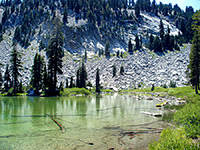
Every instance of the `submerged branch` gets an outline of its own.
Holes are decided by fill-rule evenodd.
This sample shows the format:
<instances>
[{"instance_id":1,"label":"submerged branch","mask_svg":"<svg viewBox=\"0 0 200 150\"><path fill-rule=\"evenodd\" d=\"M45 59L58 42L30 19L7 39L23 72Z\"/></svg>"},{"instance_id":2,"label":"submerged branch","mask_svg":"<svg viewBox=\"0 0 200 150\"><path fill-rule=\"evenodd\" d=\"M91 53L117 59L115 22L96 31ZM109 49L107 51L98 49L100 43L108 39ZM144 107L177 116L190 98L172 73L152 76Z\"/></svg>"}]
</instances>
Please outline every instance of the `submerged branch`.
<instances>
[{"instance_id":1,"label":"submerged branch","mask_svg":"<svg viewBox=\"0 0 200 150\"><path fill-rule=\"evenodd\" d=\"M54 122L55 123L57 124L62 132L65 132L65 130L63 126L61 125L63 124L58 123L53 117L47 114L46 115L51 118Z\"/></svg>"}]
</instances>

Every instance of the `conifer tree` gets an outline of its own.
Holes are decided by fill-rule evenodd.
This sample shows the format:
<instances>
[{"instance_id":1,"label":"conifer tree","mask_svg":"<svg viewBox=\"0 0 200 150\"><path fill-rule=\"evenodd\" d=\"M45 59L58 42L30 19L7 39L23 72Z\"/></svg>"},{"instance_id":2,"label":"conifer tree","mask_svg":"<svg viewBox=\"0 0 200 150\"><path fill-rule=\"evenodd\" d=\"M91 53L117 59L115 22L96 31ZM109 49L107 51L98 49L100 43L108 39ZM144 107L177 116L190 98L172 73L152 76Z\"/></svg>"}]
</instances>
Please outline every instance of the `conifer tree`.
<instances>
[{"instance_id":1,"label":"conifer tree","mask_svg":"<svg viewBox=\"0 0 200 150\"><path fill-rule=\"evenodd\" d=\"M56 89L57 81L57 76L58 72L60 74L64 73L62 71L62 59L64 55L63 47L62 49L64 43L63 42L64 39L63 36L61 23L59 17L56 17L54 21L53 20L54 26L54 28L51 37L49 45L47 50L48 62L48 66L50 82L49 89L51 90Z\"/></svg>"},{"instance_id":2,"label":"conifer tree","mask_svg":"<svg viewBox=\"0 0 200 150\"><path fill-rule=\"evenodd\" d=\"M110 58L110 50L109 47L110 49L110 44L108 40L107 39L105 46L105 54L106 58Z\"/></svg>"},{"instance_id":3,"label":"conifer tree","mask_svg":"<svg viewBox=\"0 0 200 150\"><path fill-rule=\"evenodd\" d=\"M86 84L87 76L86 68L84 63L82 60L82 65L80 69L80 87L82 88L86 88Z\"/></svg>"},{"instance_id":4,"label":"conifer tree","mask_svg":"<svg viewBox=\"0 0 200 150\"><path fill-rule=\"evenodd\" d=\"M3 78L1 70L1 67L0 70L0 89L1 89L3 82Z\"/></svg>"},{"instance_id":5,"label":"conifer tree","mask_svg":"<svg viewBox=\"0 0 200 150\"><path fill-rule=\"evenodd\" d=\"M136 45L135 46L135 50L139 50L140 48L140 43L139 39L138 34L136 34L135 41Z\"/></svg>"},{"instance_id":6,"label":"conifer tree","mask_svg":"<svg viewBox=\"0 0 200 150\"><path fill-rule=\"evenodd\" d=\"M64 84L66 84L65 88L68 88L68 79L66 77L66 83Z\"/></svg>"},{"instance_id":7,"label":"conifer tree","mask_svg":"<svg viewBox=\"0 0 200 150\"><path fill-rule=\"evenodd\" d=\"M46 64L44 64L44 68L43 79L43 85L44 87L42 88L46 89L46 86L47 88L49 83L47 69Z\"/></svg>"},{"instance_id":8,"label":"conifer tree","mask_svg":"<svg viewBox=\"0 0 200 150\"><path fill-rule=\"evenodd\" d=\"M124 67L122 65L120 68L120 75L124 75Z\"/></svg>"},{"instance_id":9,"label":"conifer tree","mask_svg":"<svg viewBox=\"0 0 200 150\"><path fill-rule=\"evenodd\" d=\"M64 15L63 13L64 17L63 15L63 21L64 23L68 23L68 15L67 6L65 6L64 11Z\"/></svg>"},{"instance_id":10,"label":"conifer tree","mask_svg":"<svg viewBox=\"0 0 200 150\"><path fill-rule=\"evenodd\" d=\"M190 71L189 75L190 81L191 82L194 87L195 85L195 93L198 94L199 85L199 81L200 71L199 73L200 65L200 11L198 11L194 14L193 18L194 22L193 27L194 32L194 36L193 38L191 51L189 56L190 58L190 62L188 67Z\"/></svg>"},{"instance_id":11,"label":"conifer tree","mask_svg":"<svg viewBox=\"0 0 200 150\"><path fill-rule=\"evenodd\" d=\"M4 90L7 92L9 89L11 85L11 80L9 68L9 67L8 63L6 66L6 70L4 76L4 82L5 80L4 86Z\"/></svg>"},{"instance_id":12,"label":"conifer tree","mask_svg":"<svg viewBox=\"0 0 200 150\"><path fill-rule=\"evenodd\" d=\"M13 85L14 91L13 90L14 94L15 95L16 95L18 83L19 83L18 78L21 76L20 71L21 70L22 70L21 60L20 57L21 57L18 51L17 52L17 47L14 43L13 51L12 49L11 56L11 61L10 59L11 65L11 72Z\"/></svg>"},{"instance_id":13,"label":"conifer tree","mask_svg":"<svg viewBox=\"0 0 200 150\"><path fill-rule=\"evenodd\" d=\"M100 79L99 72L99 68L97 68L96 77L96 93L98 93L99 95L100 91Z\"/></svg>"},{"instance_id":14,"label":"conifer tree","mask_svg":"<svg viewBox=\"0 0 200 150\"><path fill-rule=\"evenodd\" d=\"M135 14L138 19L140 16L140 7L138 3L138 0L135 5Z\"/></svg>"},{"instance_id":15,"label":"conifer tree","mask_svg":"<svg viewBox=\"0 0 200 150\"><path fill-rule=\"evenodd\" d=\"M81 88L80 83L80 72L81 68L79 67L77 71L77 76L76 83L76 87L77 87Z\"/></svg>"},{"instance_id":16,"label":"conifer tree","mask_svg":"<svg viewBox=\"0 0 200 150\"><path fill-rule=\"evenodd\" d=\"M85 50L84 59L85 62L87 62L87 50Z\"/></svg>"},{"instance_id":17,"label":"conifer tree","mask_svg":"<svg viewBox=\"0 0 200 150\"><path fill-rule=\"evenodd\" d=\"M113 77L115 77L117 72L116 66L114 64L113 66Z\"/></svg>"},{"instance_id":18,"label":"conifer tree","mask_svg":"<svg viewBox=\"0 0 200 150\"><path fill-rule=\"evenodd\" d=\"M152 50L153 50L153 46L154 38L152 34L150 36L150 40L149 49Z\"/></svg>"},{"instance_id":19,"label":"conifer tree","mask_svg":"<svg viewBox=\"0 0 200 150\"><path fill-rule=\"evenodd\" d=\"M160 32L160 37L163 42L164 38L164 28L163 23L161 18L160 20L160 26L159 24L160 29L159 34Z\"/></svg>"},{"instance_id":20,"label":"conifer tree","mask_svg":"<svg viewBox=\"0 0 200 150\"><path fill-rule=\"evenodd\" d=\"M36 91L36 94L39 94L39 88L40 90L43 86L43 73L44 71L43 66L44 68L43 61L44 63L42 56L41 58L40 54L36 53L35 57L34 58L34 63L32 67L32 76L31 83L34 89L35 87Z\"/></svg>"},{"instance_id":21,"label":"conifer tree","mask_svg":"<svg viewBox=\"0 0 200 150\"><path fill-rule=\"evenodd\" d=\"M133 52L133 46L131 40L132 39L129 39L128 46L128 50L129 54L131 54L132 56Z\"/></svg>"},{"instance_id":22,"label":"conifer tree","mask_svg":"<svg viewBox=\"0 0 200 150\"><path fill-rule=\"evenodd\" d=\"M69 88L73 88L74 83L73 82L73 76L71 76L70 80L70 84Z\"/></svg>"}]
</instances>

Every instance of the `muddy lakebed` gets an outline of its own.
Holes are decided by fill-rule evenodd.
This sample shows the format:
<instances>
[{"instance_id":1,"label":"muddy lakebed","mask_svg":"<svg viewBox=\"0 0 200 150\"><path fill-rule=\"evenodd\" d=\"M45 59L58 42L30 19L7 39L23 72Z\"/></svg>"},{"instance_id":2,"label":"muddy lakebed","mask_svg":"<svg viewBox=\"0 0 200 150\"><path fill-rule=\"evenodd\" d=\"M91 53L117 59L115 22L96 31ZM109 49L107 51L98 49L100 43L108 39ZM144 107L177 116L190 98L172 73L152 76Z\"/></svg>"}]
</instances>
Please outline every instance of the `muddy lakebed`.
<instances>
[{"instance_id":1,"label":"muddy lakebed","mask_svg":"<svg viewBox=\"0 0 200 150\"><path fill-rule=\"evenodd\" d=\"M0 149L9 150L16 149L14 150L39 149L51 150L56 149L62 150L71 149L81 149L85 150L94 149L100 149L104 150L109 149L147 149L149 143L158 139L161 131L165 127L165 123L163 123L161 117L153 117L155 116L145 114L144 112L148 112L154 114L160 114L164 112L155 106L159 101L155 99L150 100L143 98L142 99L132 95L122 95L114 94L112 95L95 96L85 97L80 96L78 97L21 97L0 97Z\"/></svg>"}]
</instances>

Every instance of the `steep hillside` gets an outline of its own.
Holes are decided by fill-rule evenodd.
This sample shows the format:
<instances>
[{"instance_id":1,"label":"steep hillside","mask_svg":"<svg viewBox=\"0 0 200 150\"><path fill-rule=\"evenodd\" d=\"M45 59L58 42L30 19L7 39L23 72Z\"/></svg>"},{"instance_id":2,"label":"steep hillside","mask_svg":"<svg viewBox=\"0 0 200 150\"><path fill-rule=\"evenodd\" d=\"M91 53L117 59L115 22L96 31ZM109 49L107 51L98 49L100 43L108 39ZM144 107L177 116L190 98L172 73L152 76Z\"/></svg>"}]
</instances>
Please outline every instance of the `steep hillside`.
<instances>
[{"instance_id":1,"label":"steep hillside","mask_svg":"<svg viewBox=\"0 0 200 150\"><path fill-rule=\"evenodd\" d=\"M186 64L188 64L188 57L189 49L177 53L173 52L162 57L151 52L145 48L148 47L150 34L159 36L160 27L159 27L161 18L164 25L165 32L167 32L168 26L170 30L170 35L177 35L182 32L177 27L177 17L173 17L169 15L164 15L161 11L156 14L145 10L140 12L140 16L138 17L133 7L123 8L117 9L109 8L111 13L102 20L104 8L100 11L100 24L97 18L95 23L91 21L90 15L84 18L85 12L85 6L77 12L72 7L64 8L64 1L54 1L53 6L48 0L40 3L36 0L33 5L26 1L19 3L15 3L6 6L2 5L0 9L0 17L2 28L1 34L3 39L0 43L0 63L5 65L10 63L10 53L13 47L13 42L17 42L18 44L17 48L22 55L22 60L24 69L22 73L22 80L24 85L28 85L30 81L34 55L39 52L44 56L47 64L46 52L53 27L52 21L55 16L59 16L63 22L64 46L63 48L65 52L64 63L64 75L60 76L60 81L65 81L65 77L75 76L76 70L79 65L79 61L86 50L90 59L86 64L90 81L94 84L96 67L99 66L101 71L102 84L106 87L110 87L115 86L123 88L128 86L129 87L136 85L140 82L148 84L154 83L159 85L164 84L168 84L170 79L178 82L178 86L182 86L185 81L185 77L183 73L186 69ZM120 59L113 57L109 59L101 58L95 59L99 50L105 50L105 42L109 40L111 53L122 52L128 51L128 42L130 38L134 46L136 33L140 37L142 37L142 43L143 45L139 52L135 52L133 56L129 56L123 59ZM126 75L122 77L121 76L110 80L111 70L111 65L116 64L118 68L122 65L125 67ZM181 70L176 70L170 72L172 67L176 66L179 61ZM155 73L154 69L161 73L160 74L167 74L165 79L160 80L159 73ZM178 77L173 79L171 75L176 71L177 71L177 74L183 76L183 79ZM66 9L67 11L67 22L65 19L64 21ZM1 67L3 73L5 70L5 66ZM97 12L93 10L98 18ZM157 58L152 59L153 55ZM174 61L177 57L178 62ZM87 12L92 11L92 10L87 10ZM163 67L157 67L161 65Z\"/></svg>"}]
</instances>

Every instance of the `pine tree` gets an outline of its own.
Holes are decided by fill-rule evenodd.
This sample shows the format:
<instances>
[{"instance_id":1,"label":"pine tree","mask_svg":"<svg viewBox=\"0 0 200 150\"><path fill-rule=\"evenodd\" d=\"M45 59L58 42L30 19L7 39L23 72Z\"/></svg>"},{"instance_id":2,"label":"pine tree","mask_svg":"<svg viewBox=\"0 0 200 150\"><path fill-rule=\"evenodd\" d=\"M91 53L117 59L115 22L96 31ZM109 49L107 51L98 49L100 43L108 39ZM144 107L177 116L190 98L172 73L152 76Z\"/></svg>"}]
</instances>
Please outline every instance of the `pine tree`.
<instances>
[{"instance_id":1,"label":"pine tree","mask_svg":"<svg viewBox=\"0 0 200 150\"><path fill-rule=\"evenodd\" d=\"M64 17L63 15L63 21L64 23L68 23L68 15L67 6L65 6L64 11L64 15L63 13Z\"/></svg>"},{"instance_id":2,"label":"pine tree","mask_svg":"<svg viewBox=\"0 0 200 150\"><path fill-rule=\"evenodd\" d=\"M79 67L77 71L77 76L76 83L76 87L77 87L81 88L80 83L80 72L81 68Z\"/></svg>"},{"instance_id":3,"label":"pine tree","mask_svg":"<svg viewBox=\"0 0 200 150\"><path fill-rule=\"evenodd\" d=\"M200 71L199 73L200 65L200 11L198 11L194 14L193 18L194 22L193 27L194 32L194 36L193 38L191 51L189 56L190 58L190 62L188 66L188 67L190 71L189 75L190 81L191 82L194 87L195 85L195 91L197 95L198 93L199 85L199 81Z\"/></svg>"},{"instance_id":4,"label":"pine tree","mask_svg":"<svg viewBox=\"0 0 200 150\"><path fill-rule=\"evenodd\" d=\"M113 66L113 77L115 77L117 72L116 66L114 64Z\"/></svg>"},{"instance_id":5,"label":"pine tree","mask_svg":"<svg viewBox=\"0 0 200 150\"><path fill-rule=\"evenodd\" d=\"M4 76L4 82L5 80L4 86L4 90L7 92L9 89L11 85L11 80L9 68L9 67L8 63L6 66L6 70Z\"/></svg>"},{"instance_id":6,"label":"pine tree","mask_svg":"<svg viewBox=\"0 0 200 150\"><path fill-rule=\"evenodd\" d=\"M0 67L0 90L1 88L3 83L3 79L1 69Z\"/></svg>"},{"instance_id":7,"label":"pine tree","mask_svg":"<svg viewBox=\"0 0 200 150\"><path fill-rule=\"evenodd\" d=\"M34 63L32 67L32 74L31 83L34 89L35 87L36 91L36 94L39 94L39 88L40 90L43 86L44 88L43 83L43 73L44 71L43 66L44 68L43 61L44 63L42 56L41 58L40 54L36 53L35 57L34 58Z\"/></svg>"},{"instance_id":8,"label":"pine tree","mask_svg":"<svg viewBox=\"0 0 200 150\"><path fill-rule=\"evenodd\" d=\"M64 43L63 42L64 39L63 36L61 23L59 17L56 17L54 21L54 28L51 37L49 45L47 50L48 62L48 66L50 82L49 89L51 90L56 89L57 81L57 73L62 74L62 59L64 55L63 47L62 49Z\"/></svg>"},{"instance_id":9,"label":"pine tree","mask_svg":"<svg viewBox=\"0 0 200 150\"><path fill-rule=\"evenodd\" d=\"M108 40L107 39L105 46L105 54L106 58L110 58L110 52L109 47L110 49L110 44Z\"/></svg>"},{"instance_id":10,"label":"pine tree","mask_svg":"<svg viewBox=\"0 0 200 150\"><path fill-rule=\"evenodd\" d=\"M71 76L70 80L70 84L69 88L73 88L74 83L73 82L73 76Z\"/></svg>"},{"instance_id":11,"label":"pine tree","mask_svg":"<svg viewBox=\"0 0 200 150\"><path fill-rule=\"evenodd\" d=\"M154 38L152 34L150 36L150 40L149 49L152 50L153 50L153 46Z\"/></svg>"},{"instance_id":12,"label":"pine tree","mask_svg":"<svg viewBox=\"0 0 200 150\"><path fill-rule=\"evenodd\" d=\"M65 88L68 88L68 79L66 77L66 83L64 84L66 84Z\"/></svg>"},{"instance_id":13,"label":"pine tree","mask_svg":"<svg viewBox=\"0 0 200 150\"><path fill-rule=\"evenodd\" d=\"M135 44L136 42L135 49L135 50L139 50L140 48L140 41L138 35L136 33L135 40Z\"/></svg>"},{"instance_id":14,"label":"pine tree","mask_svg":"<svg viewBox=\"0 0 200 150\"><path fill-rule=\"evenodd\" d=\"M20 57L21 57L18 51L17 52L17 47L15 44L14 47L11 53L11 61L10 59L11 65L11 72L13 84L14 92L13 90L14 94L15 95L16 95L18 83L19 83L18 78L19 77L21 76L20 72L22 69L21 61Z\"/></svg>"},{"instance_id":15,"label":"pine tree","mask_svg":"<svg viewBox=\"0 0 200 150\"><path fill-rule=\"evenodd\" d=\"M120 75L124 75L124 67L122 65L120 68Z\"/></svg>"},{"instance_id":16,"label":"pine tree","mask_svg":"<svg viewBox=\"0 0 200 150\"><path fill-rule=\"evenodd\" d=\"M44 68L43 79L43 85L44 87L42 88L46 89L47 86L48 88L49 81L48 80L48 76L46 64L44 64Z\"/></svg>"},{"instance_id":17,"label":"pine tree","mask_svg":"<svg viewBox=\"0 0 200 150\"><path fill-rule=\"evenodd\" d=\"M160 29L159 34L160 32L160 37L163 42L164 38L164 28L163 23L161 18L160 20L160 26L159 24Z\"/></svg>"},{"instance_id":18,"label":"pine tree","mask_svg":"<svg viewBox=\"0 0 200 150\"><path fill-rule=\"evenodd\" d=\"M84 59L85 62L87 62L87 50L85 50Z\"/></svg>"},{"instance_id":19,"label":"pine tree","mask_svg":"<svg viewBox=\"0 0 200 150\"><path fill-rule=\"evenodd\" d=\"M128 46L128 51L130 55L133 55L133 46L131 40L132 39L129 39Z\"/></svg>"},{"instance_id":20,"label":"pine tree","mask_svg":"<svg viewBox=\"0 0 200 150\"><path fill-rule=\"evenodd\" d=\"M99 68L97 68L96 77L96 93L100 94L98 93L102 92L100 90L100 79L99 72Z\"/></svg>"},{"instance_id":21,"label":"pine tree","mask_svg":"<svg viewBox=\"0 0 200 150\"><path fill-rule=\"evenodd\" d=\"M82 60L82 65L80 69L80 87L82 88L86 88L86 84L87 76L86 68L84 63Z\"/></svg>"},{"instance_id":22,"label":"pine tree","mask_svg":"<svg viewBox=\"0 0 200 150\"><path fill-rule=\"evenodd\" d=\"M140 16L140 7L138 3L138 0L135 5L135 15L138 19Z\"/></svg>"}]
</instances>

